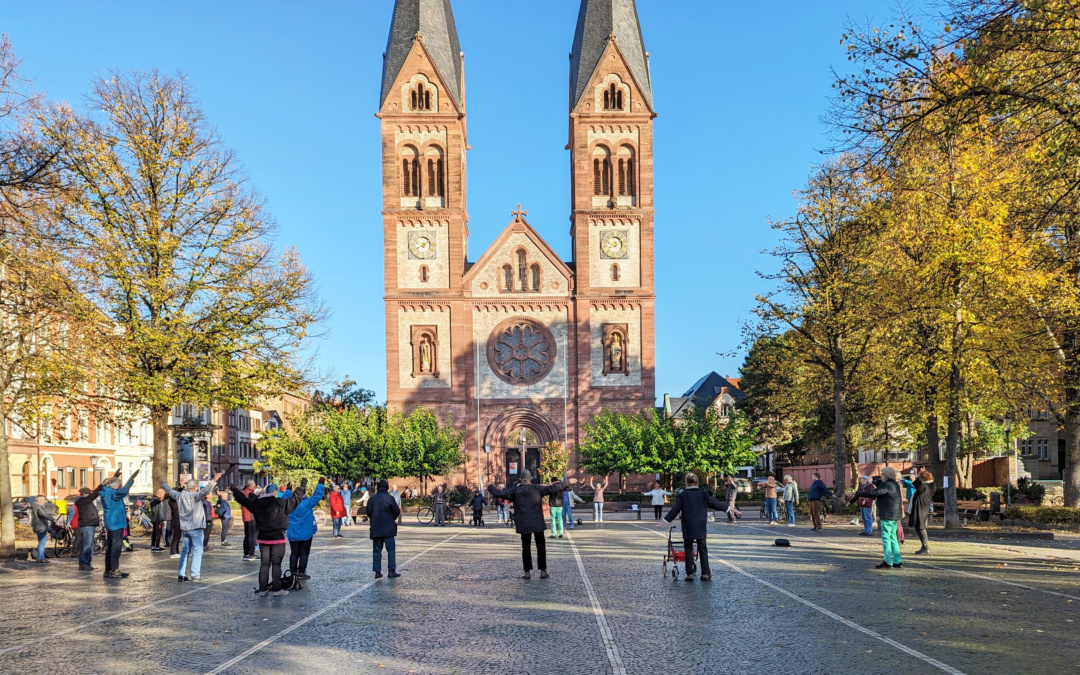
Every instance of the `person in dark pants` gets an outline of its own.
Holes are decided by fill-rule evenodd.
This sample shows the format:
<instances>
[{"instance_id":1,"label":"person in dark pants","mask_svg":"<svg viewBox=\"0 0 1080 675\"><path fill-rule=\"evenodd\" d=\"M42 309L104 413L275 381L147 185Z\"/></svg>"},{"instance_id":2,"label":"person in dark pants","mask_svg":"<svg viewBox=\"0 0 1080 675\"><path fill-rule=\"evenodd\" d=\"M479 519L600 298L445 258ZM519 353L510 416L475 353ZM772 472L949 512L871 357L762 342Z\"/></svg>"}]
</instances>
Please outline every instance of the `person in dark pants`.
<instances>
[{"instance_id":1,"label":"person in dark pants","mask_svg":"<svg viewBox=\"0 0 1080 675\"><path fill-rule=\"evenodd\" d=\"M103 577L108 578L124 578L129 575L119 571L120 556L123 544L124 534L127 527L127 516L125 499L139 471L135 471L125 484L121 486L120 473L118 469L113 477L105 482L105 486L101 491L101 496L104 509L104 519L107 535L105 571Z\"/></svg>"},{"instance_id":2,"label":"person in dark pants","mask_svg":"<svg viewBox=\"0 0 1080 675\"><path fill-rule=\"evenodd\" d=\"M166 521L168 520L168 505L165 491L159 488L151 499L149 503L151 515L152 531L151 551L156 552L164 550L161 545Z\"/></svg>"},{"instance_id":3,"label":"person in dark pants","mask_svg":"<svg viewBox=\"0 0 1080 675\"><path fill-rule=\"evenodd\" d=\"M832 496L832 492L825 484L822 480L819 472L813 472L813 476L814 480L811 485L808 495L809 504L812 523L812 531L820 531L823 529L822 524L822 500Z\"/></svg>"},{"instance_id":4,"label":"person in dark pants","mask_svg":"<svg viewBox=\"0 0 1080 675\"><path fill-rule=\"evenodd\" d=\"M509 500L513 507L516 532L521 536L523 571L522 579L531 579L532 562L531 547L531 540L535 539L537 550L537 566L540 571L540 578L545 579L549 577L547 570L545 531L545 524L542 507L543 497L568 489L569 485L567 481L546 485L532 485L532 473L525 469L520 476L520 483L509 489L499 489L493 484L488 484L488 491L494 498L503 498Z\"/></svg>"},{"instance_id":5,"label":"person in dark pants","mask_svg":"<svg viewBox=\"0 0 1080 675\"><path fill-rule=\"evenodd\" d=\"M215 507L215 512L221 523L221 533L220 542L222 547L230 547L231 545L227 539L231 524L232 514L231 506L228 500L228 494L224 492L218 492L218 500Z\"/></svg>"},{"instance_id":6,"label":"person in dark pants","mask_svg":"<svg viewBox=\"0 0 1080 675\"><path fill-rule=\"evenodd\" d=\"M180 558L180 554L182 542L182 537L180 515L177 501L171 496L167 496L168 506L170 511L169 515L168 534L169 540L170 558ZM178 492L183 490L183 486L178 484L176 491Z\"/></svg>"},{"instance_id":7,"label":"person in dark pants","mask_svg":"<svg viewBox=\"0 0 1080 675\"><path fill-rule=\"evenodd\" d=\"M86 487L79 488L80 497L73 504L74 510L75 528L77 532L77 546L79 553L79 571L93 571L92 558L96 528L100 523L100 515L95 503L105 484L101 484L93 491Z\"/></svg>"},{"instance_id":8,"label":"person in dark pants","mask_svg":"<svg viewBox=\"0 0 1080 675\"><path fill-rule=\"evenodd\" d=\"M215 515L215 511L210 499L203 499L202 505L206 522L206 527L203 534L203 551L213 550L210 545L210 541L213 533L213 524Z\"/></svg>"},{"instance_id":9,"label":"person in dark pants","mask_svg":"<svg viewBox=\"0 0 1080 675\"><path fill-rule=\"evenodd\" d=\"M382 551L385 546L387 554L387 560L388 578L396 578L401 576L396 567L396 545L397 521L400 515L400 508L394 498L390 495L388 481L384 480L379 481L376 494L369 498L366 508L366 514L370 523L369 536L373 544L373 570L376 579L382 577L381 567Z\"/></svg>"},{"instance_id":10,"label":"person in dark pants","mask_svg":"<svg viewBox=\"0 0 1080 675\"><path fill-rule=\"evenodd\" d=\"M738 487L732 475L725 475L726 511L728 522L735 522L738 517L739 511L736 504L738 493Z\"/></svg>"},{"instance_id":11,"label":"person in dark pants","mask_svg":"<svg viewBox=\"0 0 1080 675\"><path fill-rule=\"evenodd\" d=\"M296 489L301 495L302 499L295 509L288 516L289 525L286 533L290 549L290 559L289 568L293 576L299 579L309 579L310 577L306 572L313 537L317 530L317 525L313 513L313 509L323 498L325 491L325 484L320 482L310 496L306 496L306 487L302 486ZM288 498L289 493L281 493L281 498Z\"/></svg>"},{"instance_id":12,"label":"person in dark pants","mask_svg":"<svg viewBox=\"0 0 1080 675\"><path fill-rule=\"evenodd\" d=\"M248 561L253 561L257 560L255 554L257 534L257 528L252 515L248 509L242 507L242 519L244 527L243 554L243 560ZM256 486L254 481L250 480L245 483L243 493L247 496L253 496Z\"/></svg>"},{"instance_id":13,"label":"person in dark pants","mask_svg":"<svg viewBox=\"0 0 1080 675\"><path fill-rule=\"evenodd\" d=\"M917 555L929 554L927 530L930 509L934 492L934 477L928 470L924 469L919 472L914 484L915 490L912 503L911 514L915 531L919 537L922 545L920 549L916 551Z\"/></svg>"},{"instance_id":14,"label":"person in dark pants","mask_svg":"<svg viewBox=\"0 0 1080 675\"><path fill-rule=\"evenodd\" d=\"M286 535L289 523L288 517L296 508L302 500L301 493L295 492L285 499L278 499L278 487L270 483L259 497L249 496L236 487L232 488L234 497L239 504L251 512L258 530L257 539L261 555L258 595L265 598L268 592L276 595L287 595L288 591L281 588L281 563L284 558L287 540ZM325 478L320 478L319 484L325 485ZM300 485L306 490L306 478Z\"/></svg>"},{"instance_id":15,"label":"person in dark pants","mask_svg":"<svg viewBox=\"0 0 1080 675\"><path fill-rule=\"evenodd\" d=\"M435 517L434 526L445 526L446 502L446 494L442 486L437 486L433 493L433 505Z\"/></svg>"},{"instance_id":16,"label":"person in dark pants","mask_svg":"<svg viewBox=\"0 0 1080 675\"><path fill-rule=\"evenodd\" d=\"M708 558L708 551L706 542L708 510L725 510L726 506L708 493L700 489L697 475L689 472L685 477L686 488L677 496L672 508L657 526L662 527L669 526L677 516L681 516L682 533L686 557L685 568L687 581L693 581L696 571L693 553L696 546L701 572L701 581L711 581L711 569Z\"/></svg>"}]
</instances>

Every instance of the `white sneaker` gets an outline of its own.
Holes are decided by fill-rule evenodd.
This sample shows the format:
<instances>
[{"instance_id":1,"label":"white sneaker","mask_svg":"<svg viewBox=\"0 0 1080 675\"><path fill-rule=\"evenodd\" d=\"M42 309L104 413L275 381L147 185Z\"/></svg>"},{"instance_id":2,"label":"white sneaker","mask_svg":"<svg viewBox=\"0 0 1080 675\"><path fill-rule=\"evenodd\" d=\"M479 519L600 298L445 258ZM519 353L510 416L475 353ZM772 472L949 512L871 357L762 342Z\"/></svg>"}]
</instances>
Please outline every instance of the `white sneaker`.
<instances>
[{"instance_id":1,"label":"white sneaker","mask_svg":"<svg viewBox=\"0 0 1080 675\"><path fill-rule=\"evenodd\" d=\"M179 554L172 554L171 553L170 558L177 559L181 557L181 555Z\"/></svg>"},{"instance_id":2,"label":"white sneaker","mask_svg":"<svg viewBox=\"0 0 1080 675\"><path fill-rule=\"evenodd\" d=\"M289 593L289 591L282 589L282 590L271 592L271 595L276 596L287 596Z\"/></svg>"},{"instance_id":3,"label":"white sneaker","mask_svg":"<svg viewBox=\"0 0 1080 675\"><path fill-rule=\"evenodd\" d=\"M789 523L788 522L787 527L795 527L795 524L793 523Z\"/></svg>"}]
</instances>

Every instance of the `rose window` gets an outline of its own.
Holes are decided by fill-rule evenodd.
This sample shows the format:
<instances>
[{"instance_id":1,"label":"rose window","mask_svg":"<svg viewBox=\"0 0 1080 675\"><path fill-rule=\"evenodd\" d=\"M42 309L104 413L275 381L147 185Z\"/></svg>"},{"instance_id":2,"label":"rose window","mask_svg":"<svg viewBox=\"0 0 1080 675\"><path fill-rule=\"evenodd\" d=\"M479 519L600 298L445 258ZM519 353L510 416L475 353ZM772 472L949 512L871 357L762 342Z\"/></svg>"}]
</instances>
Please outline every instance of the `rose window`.
<instances>
[{"instance_id":1,"label":"rose window","mask_svg":"<svg viewBox=\"0 0 1080 675\"><path fill-rule=\"evenodd\" d=\"M490 367L500 379L511 384L526 385L540 381L549 373L556 359L556 349L553 335L547 327L531 319L519 317L505 321L495 328L488 341L488 359Z\"/></svg>"}]
</instances>

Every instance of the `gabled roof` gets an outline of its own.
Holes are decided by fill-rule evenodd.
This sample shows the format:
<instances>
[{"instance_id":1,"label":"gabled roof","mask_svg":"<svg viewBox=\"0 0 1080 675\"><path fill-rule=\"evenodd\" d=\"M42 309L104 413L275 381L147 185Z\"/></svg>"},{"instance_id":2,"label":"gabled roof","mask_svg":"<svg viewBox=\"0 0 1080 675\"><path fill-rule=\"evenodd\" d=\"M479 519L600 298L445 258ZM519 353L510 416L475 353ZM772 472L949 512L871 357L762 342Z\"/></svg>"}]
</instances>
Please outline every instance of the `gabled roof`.
<instances>
[{"instance_id":1,"label":"gabled roof","mask_svg":"<svg viewBox=\"0 0 1080 675\"><path fill-rule=\"evenodd\" d=\"M618 49L625 60L650 110L653 106L649 65L636 8L635 0L582 0L571 55L571 109L575 109L582 98L607 45L611 34L615 36Z\"/></svg>"},{"instance_id":2,"label":"gabled roof","mask_svg":"<svg viewBox=\"0 0 1080 675\"><path fill-rule=\"evenodd\" d=\"M475 263L467 264L468 270L464 276L464 282L467 286L487 265L488 261L493 257L507 239L515 233L523 233L552 264L568 279L573 278L573 272L570 268L553 250L526 220L523 216L517 215L500 234Z\"/></svg>"},{"instance_id":3,"label":"gabled roof","mask_svg":"<svg viewBox=\"0 0 1080 675\"><path fill-rule=\"evenodd\" d=\"M463 111L463 60L450 0L396 0L392 22L385 53L380 102L380 106L384 104L413 46L417 33L422 35L423 44L438 71L458 109Z\"/></svg>"},{"instance_id":4,"label":"gabled roof","mask_svg":"<svg viewBox=\"0 0 1080 675\"><path fill-rule=\"evenodd\" d=\"M741 400L745 398L745 394L738 389L732 382L714 372L710 372L697 381L682 397L692 400L699 400L705 405L709 405L722 391L724 387L728 388L728 393L736 400Z\"/></svg>"}]
</instances>

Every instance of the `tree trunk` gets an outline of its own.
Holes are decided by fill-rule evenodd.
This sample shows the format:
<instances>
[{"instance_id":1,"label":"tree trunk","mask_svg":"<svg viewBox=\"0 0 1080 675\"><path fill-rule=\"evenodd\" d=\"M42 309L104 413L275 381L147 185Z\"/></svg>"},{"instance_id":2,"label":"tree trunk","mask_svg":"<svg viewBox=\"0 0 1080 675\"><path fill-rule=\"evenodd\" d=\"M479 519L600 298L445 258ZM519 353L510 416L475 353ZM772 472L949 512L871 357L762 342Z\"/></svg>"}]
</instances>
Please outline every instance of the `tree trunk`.
<instances>
[{"instance_id":1,"label":"tree trunk","mask_svg":"<svg viewBox=\"0 0 1080 675\"><path fill-rule=\"evenodd\" d=\"M972 485L974 458L972 454L968 454L959 460L959 471L958 482L960 488L970 489Z\"/></svg>"},{"instance_id":2,"label":"tree trunk","mask_svg":"<svg viewBox=\"0 0 1080 675\"><path fill-rule=\"evenodd\" d=\"M1064 468L1064 501L1066 506L1075 508L1080 507L1080 356L1078 348L1080 340L1080 334L1070 330L1065 334L1064 349L1068 357L1065 369L1065 384L1064 388L1065 406L1064 422L1066 447L1066 464Z\"/></svg>"},{"instance_id":3,"label":"tree trunk","mask_svg":"<svg viewBox=\"0 0 1080 675\"><path fill-rule=\"evenodd\" d=\"M15 551L15 535L12 496L10 464L8 453L8 437L6 433L6 424L1 422L6 419L6 402L0 396L0 555L13 555Z\"/></svg>"},{"instance_id":4,"label":"tree trunk","mask_svg":"<svg viewBox=\"0 0 1080 675\"><path fill-rule=\"evenodd\" d=\"M944 475L943 465L940 454L940 439L938 425L938 419L936 415L930 414L927 419L926 426L926 433L928 456L930 470L938 484L942 485L941 477Z\"/></svg>"},{"instance_id":5,"label":"tree trunk","mask_svg":"<svg viewBox=\"0 0 1080 675\"><path fill-rule=\"evenodd\" d=\"M162 482L173 483L173 477L168 472L169 447L168 424L171 411L167 409L153 409L150 414L153 431L152 489L156 490Z\"/></svg>"},{"instance_id":6,"label":"tree trunk","mask_svg":"<svg viewBox=\"0 0 1080 675\"><path fill-rule=\"evenodd\" d=\"M961 418L959 399L960 395L960 375L959 366L954 359L949 378L949 404L946 445L946 454L942 485L949 484L945 488L945 529L953 529L960 527L956 490L957 462L957 456Z\"/></svg>"},{"instance_id":7,"label":"tree trunk","mask_svg":"<svg viewBox=\"0 0 1080 675\"><path fill-rule=\"evenodd\" d=\"M1080 507L1080 402L1077 398L1078 392L1070 392L1067 387L1068 404L1065 413L1066 464L1064 468L1064 497L1065 505L1074 508Z\"/></svg>"},{"instance_id":8,"label":"tree trunk","mask_svg":"<svg viewBox=\"0 0 1080 675\"><path fill-rule=\"evenodd\" d=\"M845 467L847 459L845 449L846 411L846 387L845 376L842 368L836 367L833 372L834 392L834 412L835 416L834 429L834 449L833 512L842 513L844 504L845 474Z\"/></svg>"}]
</instances>

